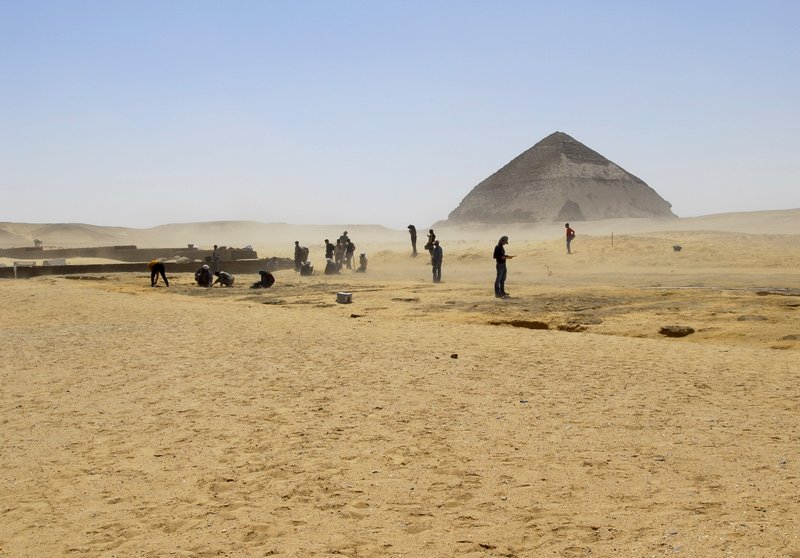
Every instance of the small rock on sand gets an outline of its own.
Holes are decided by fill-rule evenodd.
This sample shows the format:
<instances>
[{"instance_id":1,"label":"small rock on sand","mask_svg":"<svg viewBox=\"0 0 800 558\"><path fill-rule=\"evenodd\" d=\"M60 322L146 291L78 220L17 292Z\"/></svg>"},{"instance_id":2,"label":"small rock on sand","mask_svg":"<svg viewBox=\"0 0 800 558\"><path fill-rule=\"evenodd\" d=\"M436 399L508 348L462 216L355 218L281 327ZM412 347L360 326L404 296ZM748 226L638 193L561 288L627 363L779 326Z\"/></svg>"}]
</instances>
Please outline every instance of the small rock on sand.
<instances>
[{"instance_id":1,"label":"small rock on sand","mask_svg":"<svg viewBox=\"0 0 800 558\"><path fill-rule=\"evenodd\" d=\"M659 333L668 337L684 337L694 333L695 331L693 327L687 326L672 325L670 326L664 326L660 328Z\"/></svg>"}]
</instances>

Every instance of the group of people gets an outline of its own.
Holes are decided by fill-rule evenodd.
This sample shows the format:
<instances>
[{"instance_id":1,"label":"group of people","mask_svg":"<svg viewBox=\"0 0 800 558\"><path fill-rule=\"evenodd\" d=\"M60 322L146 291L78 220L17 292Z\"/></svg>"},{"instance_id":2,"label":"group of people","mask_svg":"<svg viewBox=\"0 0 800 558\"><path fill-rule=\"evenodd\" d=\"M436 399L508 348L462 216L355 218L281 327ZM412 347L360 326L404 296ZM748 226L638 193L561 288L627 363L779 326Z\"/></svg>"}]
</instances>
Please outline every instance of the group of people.
<instances>
[{"instance_id":1,"label":"group of people","mask_svg":"<svg viewBox=\"0 0 800 558\"><path fill-rule=\"evenodd\" d=\"M195 272L195 282L200 286L210 288L217 284L223 287L233 287L235 280L234 276L230 273L222 270L212 272L208 265L204 265ZM259 270L259 280L252 284L250 288L254 289L263 288L270 288L275 282L275 277L271 272L264 270Z\"/></svg>"},{"instance_id":2,"label":"group of people","mask_svg":"<svg viewBox=\"0 0 800 558\"><path fill-rule=\"evenodd\" d=\"M507 276L507 261L516 256L506 254L505 247L509 241L509 237L504 235L499 240L494 250L493 257L496 262L496 277L494 285L494 293L496 298L509 298L509 294L505 289L505 283ZM433 279L434 283L441 282L441 270L443 258L443 251L439 241L436 237L434 230L430 229L428 235L428 240L424 248L430 252ZM417 238L417 233L415 225L408 225L412 248L412 258L418 255L416 246ZM571 243L576 234L567 222L565 226L567 254L571 254Z\"/></svg>"},{"instance_id":3,"label":"group of people","mask_svg":"<svg viewBox=\"0 0 800 558\"><path fill-rule=\"evenodd\" d=\"M209 265L205 264L195 272L195 280L198 286L209 288L218 283L223 287L232 287L234 283L235 279L233 275L225 271L212 271Z\"/></svg>"},{"instance_id":4,"label":"group of people","mask_svg":"<svg viewBox=\"0 0 800 558\"><path fill-rule=\"evenodd\" d=\"M230 273L222 270L214 271L208 264L204 264L195 272L194 276L196 284L201 287L210 288L217 284L223 287L233 287L235 280L234 276ZM163 280L165 286L169 287L169 281L166 275L166 269L165 264L161 261L156 259L148 263L148 267L151 273L151 287L156 287L160 276ZM249 288L270 288L276 282L273 274L264 270L259 271L260 279Z\"/></svg>"},{"instance_id":5,"label":"group of people","mask_svg":"<svg viewBox=\"0 0 800 558\"><path fill-rule=\"evenodd\" d=\"M340 273L342 266L346 265L347 269L352 269L352 262L355 246L345 230L334 245L325 238L325 250L326 264L324 272L327 276ZM223 287L232 287L234 283L234 275L220 269L221 259L218 254L218 246L214 245L211 259L212 267L206 264L195 272L195 281L200 286L210 288L218 283ZM507 261L516 256L506 254L505 247L509 241L508 236L503 235L494 249L493 257L496 263L496 277L494 285L494 294L496 298L509 298L509 293L504 289L507 276ZM430 253L433 279L434 284L441 282L442 272L443 252L440 242L436 237L434 230L429 229L428 240L424 248ZM313 266L309 260L309 250L295 240L295 271L305 276L314 274ZM151 286L155 287L160 276L168 288L169 284L165 271L165 264L159 260L153 260L147 265L151 272ZM269 271L260 271L260 279L250 288L270 288L275 282L274 276ZM567 254L571 254L571 243L577 234L566 222L565 231ZM412 257L416 257L418 253L416 248L417 232L414 225L408 225L412 247ZM358 272L366 272L368 262L365 253L360 253Z\"/></svg>"},{"instance_id":6,"label":"group of people","mask_svg":"<svg viewBox=\"0 0 800 558\"><path fill-rule=\"evenodd\" d=\"M433 229L429 229L428 239L424 247L430 254L432 270L433 282L437 283L441 282L441 272L443 257L443 251ZM408 229L410 236L412 247L412 257L417 257L418 254L416 245L417 239L417 233L415 225L408 225Z\"/></svg>"},{"instance_id":7,"label":"group of people","mask_svg":"<svg viewBox=\"0 0 800 558\"><path fill-rule=\"evenodd\" d=\"M349 237L347 231L344 231L334 244L327 239L324 240L325 246L325 258L334 262L340 270L343 265L348 269L352 269L356 246Z\"/></svg>"},{"instance_id":8,"label":"group of people","mask_svg":"<svg viewBox=\"0 0 800 558\"><path fill-rule=\"evenodd\" d=\"M356 246L348 236L348 232L344 231L334 244L328 239L324 239L326 265L323 273L327 275L339 274L342 268L353 269ZM299 241L295 241L295 252L294 257L295 269L301 276L314 275L313 265L309 262L309 252L308 248L301 246ZM368 260L365 253L361 253L359 257L359 267L354 271L359 272L366 272Z\"/></svg>"}]
</instances>

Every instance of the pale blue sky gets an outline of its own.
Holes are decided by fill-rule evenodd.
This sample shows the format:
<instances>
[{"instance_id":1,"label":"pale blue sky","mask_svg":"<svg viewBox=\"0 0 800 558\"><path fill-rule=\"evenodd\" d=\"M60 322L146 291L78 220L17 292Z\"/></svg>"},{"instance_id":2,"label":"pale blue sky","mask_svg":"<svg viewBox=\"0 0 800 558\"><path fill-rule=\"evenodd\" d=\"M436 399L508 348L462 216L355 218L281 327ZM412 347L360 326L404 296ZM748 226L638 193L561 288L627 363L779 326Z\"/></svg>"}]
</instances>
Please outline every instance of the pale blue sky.
<instances>
[{"instance_id":1,"label":"pale blue sky","mask_svg":"<svg viewBox=\"0 0 800 558\"><path fill-rule=\"evenodd\" d=\"M69 222L145 227L172 222L238 219L299 223L376 223L400 228L412 221L422 227L445 217L477 183L553 131L564 131L646 181L683 217L722 212L800 207L800 2L792 1L571 1L320 1L0 1L0 221Z\"/></svg>"}]
</instances>

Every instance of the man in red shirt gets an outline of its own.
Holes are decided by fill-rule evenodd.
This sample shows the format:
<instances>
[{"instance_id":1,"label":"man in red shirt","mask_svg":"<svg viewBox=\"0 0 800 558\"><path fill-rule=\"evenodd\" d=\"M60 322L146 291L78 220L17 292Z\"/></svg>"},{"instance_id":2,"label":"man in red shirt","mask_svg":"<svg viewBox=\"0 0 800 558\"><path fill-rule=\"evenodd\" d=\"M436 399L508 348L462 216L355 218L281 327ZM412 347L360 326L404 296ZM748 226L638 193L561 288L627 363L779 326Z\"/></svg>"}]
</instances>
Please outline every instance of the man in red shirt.
<instances>
[{"instance_id":1,"label":"man in red shirt","mask_svg":"<svg viewBox=\"0 0 800 558\"><path fill-rule=\"evenodd\" d=\"M575 231L570 227L569 223L565 223L566 235L566 243L567 253L571 255L571 249L570 245L575 236Z\"/></svg>"}]
</instances>

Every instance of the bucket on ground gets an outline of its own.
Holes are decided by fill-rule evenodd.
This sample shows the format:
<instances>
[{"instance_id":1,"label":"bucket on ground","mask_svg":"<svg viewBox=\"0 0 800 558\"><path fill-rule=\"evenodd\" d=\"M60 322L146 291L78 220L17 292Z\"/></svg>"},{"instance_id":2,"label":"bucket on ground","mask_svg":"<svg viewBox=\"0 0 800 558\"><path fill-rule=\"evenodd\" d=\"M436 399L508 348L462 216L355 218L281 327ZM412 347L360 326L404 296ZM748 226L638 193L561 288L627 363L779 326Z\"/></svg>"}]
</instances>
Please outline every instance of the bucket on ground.
<instances>
[{"instance_id":1,"label":"bucket on ground","mask_svg":"<svg viewBox=\"0 0 800 558\"><path fill-rule=\"evenodd\" d=\"M352 293L346 292L337 292L336 299L337 303L346 304L348 304L352 302Z\"/></svg>"}]
</instances>

